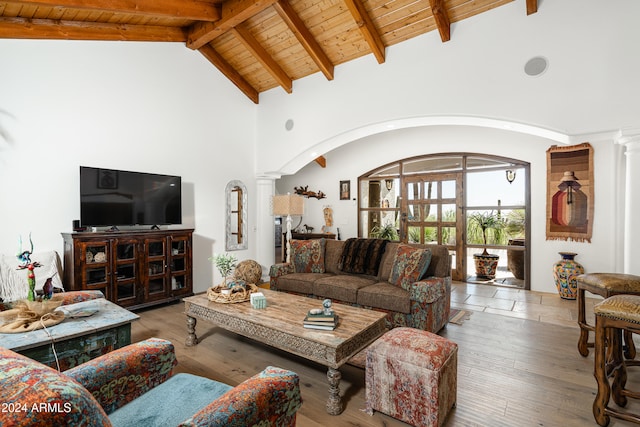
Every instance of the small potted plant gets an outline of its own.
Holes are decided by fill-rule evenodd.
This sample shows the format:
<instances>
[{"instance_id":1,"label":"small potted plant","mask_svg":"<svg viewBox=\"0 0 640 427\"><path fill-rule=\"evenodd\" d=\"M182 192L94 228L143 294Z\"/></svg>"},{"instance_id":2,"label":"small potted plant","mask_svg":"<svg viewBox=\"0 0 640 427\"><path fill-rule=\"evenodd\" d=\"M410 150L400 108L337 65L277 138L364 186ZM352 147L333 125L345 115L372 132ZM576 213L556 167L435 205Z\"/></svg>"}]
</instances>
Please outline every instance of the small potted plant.
<instances>
[{"instance_id":1,"label":"small potted plant","mask_svg":"<svg viewBox=\"0 0 640 427\"><path fill-rule=\"evenodd\" d=\"M503 238L503 233L505 222L500 216L493 211L489 212L484 212L476 212L468 216L468 229L470 236L470 241L478 241L482 238L482 243L486 246L489 240L490 235L494 242L500 242ZM474 258L477 276L489 279L494 279L499 258L498 254L490 254L485 247L482 253L478 254L474 254Z\"/></svg>"},{"instance_id":2,"label":"small potted plant","mask_svg":"<svg viewBox=\"0 0 640 427\"><path fill-rule=\"evenodd\" d=\"M214 264L220 273L223 277L223 287L226 286L227 277L228 277L235 267L237 262L237 258L233 255L227 253L215 255L209 258Z\"/></svg>"}]
</instances>

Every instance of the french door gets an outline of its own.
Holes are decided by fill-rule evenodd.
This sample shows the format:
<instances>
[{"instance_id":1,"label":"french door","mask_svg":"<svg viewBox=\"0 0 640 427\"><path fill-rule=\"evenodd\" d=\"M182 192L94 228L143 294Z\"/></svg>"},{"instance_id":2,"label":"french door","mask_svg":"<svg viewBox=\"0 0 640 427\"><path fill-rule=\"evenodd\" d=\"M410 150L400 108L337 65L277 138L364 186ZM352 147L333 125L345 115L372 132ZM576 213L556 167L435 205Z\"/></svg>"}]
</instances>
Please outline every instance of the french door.
<instances>
[{"instance_id":1,"label":"french door","mask_svg":"<svg viewBox=\"0 0 640 427\"><path fill-rule=\"evenodd\" d=\"M403 181L403 192L404 196L401 201L400 241L425 244L438 244L446 246L452 256L452 280L465 280L464 232L465 228L464 216L462 212L463 200L463 175L461 171L455 173L442 173L424 174L405 177Z\"/></svg>"}]
</instances>

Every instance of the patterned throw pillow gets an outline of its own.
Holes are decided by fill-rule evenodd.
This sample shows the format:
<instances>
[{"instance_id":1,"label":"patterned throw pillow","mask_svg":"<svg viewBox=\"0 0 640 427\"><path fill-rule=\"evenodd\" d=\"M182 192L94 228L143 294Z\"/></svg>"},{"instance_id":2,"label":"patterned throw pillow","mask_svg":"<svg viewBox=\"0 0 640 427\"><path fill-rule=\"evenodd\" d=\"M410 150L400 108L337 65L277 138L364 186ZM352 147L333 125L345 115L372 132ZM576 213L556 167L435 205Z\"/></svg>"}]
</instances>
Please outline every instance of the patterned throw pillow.
<instances>
[{"instance_id":1,"label":"patterned throw pillow","mask_svg":"<svg viewBox=\"0 0 640 427\"><path fill-rule=\"evenodd\" d=\"M389 278L389 282L406 290L409 290L411 284L421 279L428 269L431 259L431 250L415 248L411 246L400 244L397 249L392 270Z\"/></svg>"},{"instance_id":2,"label":"patterned throw pillow","mask_svg":"<svg viewBox=\"0 0 640 427\"><path fill-rule=\"evenodd\" d=\"M320 239L304 240L291 240L291 262L294 266L296 273L325 273L325 267L324 255L325 249L325 238Z\"/></svg>"}]
</instances>

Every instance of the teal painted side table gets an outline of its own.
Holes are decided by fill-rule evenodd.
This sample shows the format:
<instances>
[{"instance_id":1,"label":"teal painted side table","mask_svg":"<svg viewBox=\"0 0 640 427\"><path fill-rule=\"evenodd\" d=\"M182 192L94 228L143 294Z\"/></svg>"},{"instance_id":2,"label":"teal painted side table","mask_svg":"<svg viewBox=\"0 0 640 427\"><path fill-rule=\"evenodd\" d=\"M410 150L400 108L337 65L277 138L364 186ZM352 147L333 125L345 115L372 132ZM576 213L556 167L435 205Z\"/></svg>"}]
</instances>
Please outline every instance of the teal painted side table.
<instances>
[{"instance_id":1,"label":"teal painted side table","mask_svg":"<svg viewBox=\"0 0 640 427\"><path fill-rule=\"evenodd\" d=\"M131 343L131 323L139 318L137 315L105 299L102 298L59 307L67 314L65 320L60 324L50 327L46 331L42 329L30 332L14 334L0 334L0 346L10 349L40 362L58 370L53 346L58 357L59 369L63 371L76 366L96 357L125 346ZM90 317L72 317L75 313L96 311Z\"/></svg>"}]
</instances>

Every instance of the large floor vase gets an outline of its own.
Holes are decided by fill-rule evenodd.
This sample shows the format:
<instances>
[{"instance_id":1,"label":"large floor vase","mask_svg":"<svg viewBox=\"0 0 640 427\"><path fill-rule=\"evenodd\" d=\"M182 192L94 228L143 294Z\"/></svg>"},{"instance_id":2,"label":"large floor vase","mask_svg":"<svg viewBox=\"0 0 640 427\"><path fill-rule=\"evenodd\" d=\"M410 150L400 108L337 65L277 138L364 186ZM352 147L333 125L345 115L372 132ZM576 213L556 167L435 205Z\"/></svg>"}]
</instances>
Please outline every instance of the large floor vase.
<instances>
[{"instance_id":1,"label":"large floor vase","mask_svg":"<svg viewBox=\"0 0 640 427\"><path fill-rule=\"evenodd\" d=\"M584 273L584 267L574 259L577 254L570 252L559 252L562 258L553 265L553 274L556 287L561 298L571 300L575 300L577 296L577 284L576 277L579 275Z\"/></svg>"}]
</instances>

